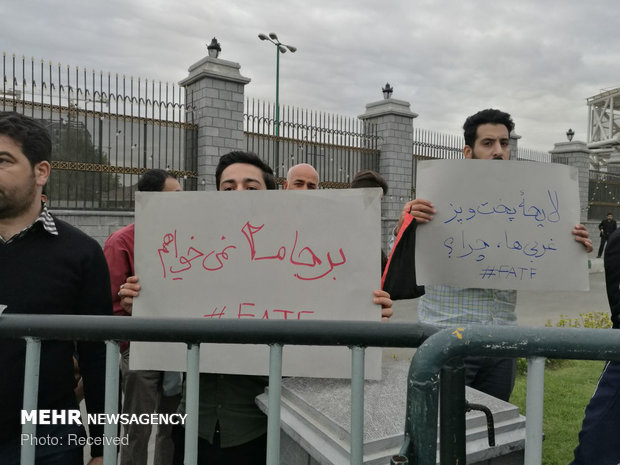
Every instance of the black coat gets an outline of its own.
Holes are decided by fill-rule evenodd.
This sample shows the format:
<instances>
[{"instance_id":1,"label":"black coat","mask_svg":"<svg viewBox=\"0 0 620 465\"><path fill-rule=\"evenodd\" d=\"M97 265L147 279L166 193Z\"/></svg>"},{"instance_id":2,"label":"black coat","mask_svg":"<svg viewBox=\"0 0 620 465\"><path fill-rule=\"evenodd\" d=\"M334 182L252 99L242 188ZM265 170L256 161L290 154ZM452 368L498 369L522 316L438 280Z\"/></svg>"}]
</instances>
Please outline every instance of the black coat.
<instances>
[{"instance_id":1,"label":"black coat","mask_svg":"<svg viewBox=\"0 0 620 465\"><path fill-rule=\"evenodd\" d=\"M614 328L620 328L620 239L620 230L617 230L609 237L604 256L604 263L606 284L607 294L611 312L611 317Z\"/></svg>"},{"instance_id":2,"label":"black coat","mask_svg":"<svg viewBox=\"0 0 620 465\"><path fill-rule=\"evenodd\" d=\"M617 228L617 224L615 220L614 219L610 220L604 219L599 225L599 230L602 230L601 235L601 237L605 237L608 238L612 232L613 233Z\"/></svg>"}]
</instances>

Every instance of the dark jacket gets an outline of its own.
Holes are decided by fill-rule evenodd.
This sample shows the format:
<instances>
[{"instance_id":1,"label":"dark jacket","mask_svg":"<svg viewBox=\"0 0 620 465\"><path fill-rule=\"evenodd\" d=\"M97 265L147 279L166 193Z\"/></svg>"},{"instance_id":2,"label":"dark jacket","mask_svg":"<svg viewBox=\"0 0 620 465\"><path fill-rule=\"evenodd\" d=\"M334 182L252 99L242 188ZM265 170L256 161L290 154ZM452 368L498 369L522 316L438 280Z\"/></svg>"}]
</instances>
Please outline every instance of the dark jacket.
<instances>
[{"instance_id":1,"label":"dark jacket","mask_svg":"<svg viewBox=\"0 0 620 465\"><path fill-rule=\"evenodd\" d=\"M614 328L620 328L620 239L620 230L619 230L610 235L604 255L604 263L606 284L607 294L611 312L611 317Z\"/></svg>"},{"instance_id":2,"label":"dark jacket","mask_svg":"<svg viewBox=\"0 0 620 465\"><path fill-rule=\"evenodd\" d=\"M112 308L108 269L101 248L97 242L66 222L54 218L59 235L55 236L43 230L41 223L36 223L31 230L22 237L7 244L0 244L0 304L6 306L4 314L29 314L34 319L39 315L57 314L72 315L112 315ZM105 360L106 350L103 341L44 341L41 346L38 399L38 409L79 409L74 392L75 384L73 354L78 352L80 371L84 381L85 399L88 413L104 413ZM0 339L0 364L3 374L0 380L0 445L19 445L21 429L20 415L23 399L25 355L25 341L17 339ZM93 437L103 436L103 425L90 425L90 432ZM93 457L102 455L102 445L93 445L90 452Z\"/></svg>"},{"instance_id":3,"label":"dark jacket","mask_svg":"<svg viewBox=\"0 0 620 465\"><path fill-rule=\"evenodd\" d=\"M601 237L605 237L608 238L612 232L613 233L617 228L616 220L612 219L613 220L604 219L599 225L599 230L602 230L601 235Z\"/></svg>"}]
</instances>

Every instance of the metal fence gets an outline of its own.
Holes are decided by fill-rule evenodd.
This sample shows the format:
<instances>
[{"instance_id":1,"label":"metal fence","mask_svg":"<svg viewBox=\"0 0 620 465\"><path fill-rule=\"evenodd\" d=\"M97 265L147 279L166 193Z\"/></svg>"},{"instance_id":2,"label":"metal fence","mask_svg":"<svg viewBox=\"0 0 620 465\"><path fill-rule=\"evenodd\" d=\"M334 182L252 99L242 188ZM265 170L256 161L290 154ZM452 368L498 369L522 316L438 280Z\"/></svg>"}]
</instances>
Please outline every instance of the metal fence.
<instances>
[{"instance_id":1,"label":"metal fence","mask_svg":"<svg viewBox=\"0 0 620 465\"><path fill-rule=\"evenodd\" d=\"M411 197L415 199L415 182L417 174L417 165L419 161L434 159L464 159L463 150L465 143L463 135L456 135L418 128L414 128L413 134L412 153L412 180ZM551 155L546 152L518 147L511 154L511 159L520 160L536 161L546 163L551 163Z\"/></svg>"},{"instance_id":2,"label":"metal fence","mask_svg":"<svg viewBox=\"0 0 620 465\"><path fill-rule=\"evenodd\" d=\"M440 463L465 463L465 394L462 356L528 357L525 461L526 465L541 465L545 357L594 360L620 360L617 330L471 326L463 328L449 328L438 332L429 326L413 323L332 322L327 326L321 321L247 321L230 320L122 318L91 316L46 315L34 317L27 315L3 315L0 337L26 339L26 355L23 410L37 410L38 382L41 340L106 340L106 414L116 413L118 408L119 357L118 340L177 342L187 342L187 351L185 464L195 464L198 426L199 381L198 372L201 343L233 343L266 344L270 346L268 417L267 464L279 464L280 430L280 390L283 347L287 345L327 345L350 346L352 354L350 464L364 464L364 347L419 347L412 361L407 382L407 400L404 442L399 457L394 457L393 463L435 465L437 458L437 436L439 432ZM22 447L21 464L34 464L34 444L29 441ZM104 465L116 464L116 446L111 442L104 446ZM110 438L117 436L116 424L106 424L104 434ZM35 435L36 424L25 423L22 434ZM447 394L439 405L440 391Z\"/></svg>"},{"instance_id":3,"label":"metal fence","mask_svg":"<svg viewBox=\"0 0 620 465\"><path fill-rule=\"evenodd\" d=\"M525 465L540 465L542 460L544 376L545 357L581 360L620 360L620 348L617 331L613 329L538 328L473 325L469 327L444 329L427 339L416 352L410 368L408 383L411 388L408 392L406 441L400 453L409 459L409 463L420 465L435 465L437 458L437 416L439 410L440 420L440 463L465 463L465 429L464 408L465 398L464 389L450 390L450 397L441 396L441 402L448 399L449 409L439 402L440 389L445 390L439 375L445 376L448 362L460 361L462 371L462 358L466 356L527 357L528 361L526 411L526 433L524 461Z\"/></svg>"},{"instance_id":4,"label":"metal fence","mask_svg":"<svg viewBox=\"0 0 620 465\"><path fill-rule=\"evenodd\" d=\"M414 161L426 159L459 159L463 158L463 152L464 140L463 136L459 136L451 134L442 133L418 128L414 128L413 137L413 153Z\"/></svg>"},{"instance_id":5,"label":"metal fence","mask_svg":"<svg viewBox=\"0 0 620 465\"><path fill-rule=\"evenodd\" d=\"M541 151L529 149L527 148L517 147L517 153L516 160L524 160L535 161L545 163L551 163L551 154L548 152Z\"/></svg>"},{"instance_id":6,"label":"metal fence","mask_svg":"<svg viewBox=\"0 0 620 465\"><path fill-rule=\"evenodd\" d=\"M169 169L179 177L187 190L195 189L196 167L196 128L187 109L185 89L165 83L72 67L3 54L2 61L3 83L0 89L0 111L15 111L40 120L50 131L53 143L52 160L53 171L46 189L50 207L57 209L133 210L133 196L139 175L147 169L154 168Z\"/></svg>"},{"instance_id":7,"label":"metal fence","mask_svg":"<svg viewBox=\"0 0 620 465\"><path fill-rule=\"evenodd\" d=\"M414 128L413 139L413 154L414 160L433 159L462 159L465 142L463 135L455 135L417 128ZM517 160L526 160L537 161L547 163L551 163L551 154L547 152L525 148L517 146L514 154L513 152L511 158Z\"/></svg>"},{"instance_id":8,"label":"metal fence","mask_svg":"<svg viewBox=\"0 0 620 465\"><path fill-rule=\"evenodd\" d=\"M411 198L416 198L416 183L418 162L433 159L463 159L463 152L464 140L463 136L441 133L434 131L417 128L414 128L413 135L412 154L411 193Z\"/></svg>"},{"instance_id":9,"label":"metal fence","mask_svg":"<svg viewBox=\"0 0 620 465\"><path fill-rule=\"evenodd\" d=\"M388 324L379 322L331 321L327 326L324 321L270 321L186 319L171 318L159 319L134 317L124 318L97 316L41 315L3 315L0 327L0 338L26 339L26 354L23 409L28 411L37 410L38 380L41 340L106 340L106 365L105 414L113 414L118 412L119 354L118 340L144 341L187 342L186 411L188 415L185 424L185 464L196 464L197 454L200 343L265 344L270 346L268 415L267 464L279 465L280 435L280 391L283 345L348 346L351 350L351 418L350 463L356 465L364 464L364 360L366 347L417 347L437 330L427 325L416 323L402 323ZM35 445L29 440L21 449L21 465L34 464ZM116 464L116 445L111 441L104 445L104 465ZM117 424L105 424L104 433L108 438L118 437ZM22 433L28 435L36 435L36 424L24 423Z\"/></svg>"},{"instance_id":10,"label":"metal fence","mask_svg":"<svg viewBox=\"0 0 620 465\"><path fill-rule=\"evenodd\" d=\"M376 125L364 122L357 118L331 114L288 106L281 106L279 114L279 131L276 137L275 105L254 99L247 99L244 120L247 150L256 152L273 168L279 183L283 182L289 168L297 163L309 163L317 169L321 180L320 187L342 188L348 186L353 177L358 171L367 169L379 171L379 157L377 129Z\"/></svg>"},{"instance_id":11,"label":"metal fence","mask_svg":"<svg viewBox=\"0 0 620 465\"><path fill-rule=\"evenodd\" d=\"M620 216L620 174L611 173L600 171L590 170L589 175L588 219L593 220L600 220L606 217L607 213L612 213L616 218Z\"/></svg>"},{"instance_id":12,"label":"metal fence","mask_svg":"<svg viewBox=\"0 0 620 465\"><path fill-rule=\"evenodd\" d=\"M149 168L169 169L178 176L185 190L195 190L197 186L197 127L194 123L192 97L185 89L171 84L51 63L2 54L3 81L0 91L0 111L16 111L40 120L49 128L53 139L53 171L46 190L50 207L56 209L133 210L133 197L139 175ZM356 118L281 105L277 125L275 119L275 105L249 98L245 103L244 124L247 150L255 151L273 168L281 185L290 166L304 162L313 165L319 173L322 187L347 187L357 171L368 169L379 171L379 138L376 125ZM415 180L418 160L439 158L446 159L462 159L463 137L415 128L412 145L412 175ZM518 147L516 158L549 162L549 154Z\"/></svg>"}]
</instances>

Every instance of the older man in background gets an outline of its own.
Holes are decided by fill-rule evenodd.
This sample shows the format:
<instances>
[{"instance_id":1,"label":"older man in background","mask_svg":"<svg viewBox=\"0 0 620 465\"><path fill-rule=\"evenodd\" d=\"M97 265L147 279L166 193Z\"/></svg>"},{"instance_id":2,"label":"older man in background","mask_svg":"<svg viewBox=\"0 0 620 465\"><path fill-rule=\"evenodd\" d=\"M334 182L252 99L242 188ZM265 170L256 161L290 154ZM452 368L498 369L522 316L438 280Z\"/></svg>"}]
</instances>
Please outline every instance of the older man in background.
<instances>
[{"instance_id":1,"label":"older man in background","mask_svg":"<svg viewBox=\"0 0 620 465\"><path fill-rule=\"evenodd\" d=\"M292 166L288 171L286 180L284 182L284 190L313 190L318 189L319 181L319 176L317 170L311 165L306 163L303 163Z\"/></svg>"}]
</instances>

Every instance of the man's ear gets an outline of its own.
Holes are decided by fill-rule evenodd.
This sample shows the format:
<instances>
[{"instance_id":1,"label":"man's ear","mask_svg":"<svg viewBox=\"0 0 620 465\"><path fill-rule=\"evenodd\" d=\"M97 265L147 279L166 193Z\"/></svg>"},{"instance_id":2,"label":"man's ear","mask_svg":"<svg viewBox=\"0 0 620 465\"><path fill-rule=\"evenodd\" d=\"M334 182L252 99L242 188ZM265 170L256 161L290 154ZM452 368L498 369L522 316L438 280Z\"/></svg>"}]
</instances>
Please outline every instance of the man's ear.
<instances>
[{"instance_id":1,"label":"man's ear","mask_svg":"<svg viewBox=\"0 0 620 465\"><path fill-rule=\"evenodd\" d=\"M37 185L42 187L46 184L50 174L51 170L51 164L47 161L42 161L34 165L34 173Z\"/></svg>"},{"instance_id":2,"label":"man's ear","mask_svg":"<svg viewBox=\"0 0 620 465\"><path fill-rule=\"evenodd\" d=\"M287 180L284 180L283 185L283 190L287 190L288 184Z\"/></svg>"},{"instance_id":3,"label":"man's ear","mask_svg":"<svg viewBox=\"0 0 620 465\"><path fill-rule=\"evenodd\" d=\"M465 145L463 149L464 158L469 159L473 158L473 150L469 145Z\"/></svg>"}]
</instances>

